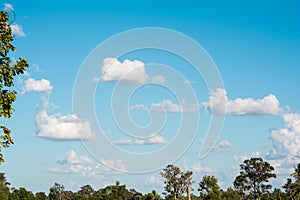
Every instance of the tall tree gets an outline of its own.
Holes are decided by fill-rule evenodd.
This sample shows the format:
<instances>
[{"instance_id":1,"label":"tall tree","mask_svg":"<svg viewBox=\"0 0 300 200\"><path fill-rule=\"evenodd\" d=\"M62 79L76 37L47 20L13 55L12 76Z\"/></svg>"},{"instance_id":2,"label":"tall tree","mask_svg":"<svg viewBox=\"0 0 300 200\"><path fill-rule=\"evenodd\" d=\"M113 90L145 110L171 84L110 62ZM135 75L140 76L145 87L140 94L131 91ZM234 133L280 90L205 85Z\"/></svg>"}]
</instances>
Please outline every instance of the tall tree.
<instances>
[{"instance_id":1,"label":"tall tree","mask_svg":"<svg viewBox=\"0 0 300 200\"><path fill-rule=\"evenodd\" d=\"M152 192L145 195L144 194L143 200L162 200L162 199L159 194L156 194L158 193L154 190L152 190Z\"/></svg>"},{"instance_id":2,"label":"tall tree","mask_svg":"<svg viewBox=\"0 0 300 200\"><path fill-rule=\"evenodd\" d=\"M251 158L249 159L244 160L243 164L240 165L240 175L236 177L234 183L234 187L248 195L253 197L256 199L260 199L260 195L269 190L273 187L269 183L269 179L272 178L276 178L276 175L273 173L274 169L268 162L264 162L262 158Z\"/></svg>"},{"instance_id":3,"label":"tall tree","mask_svg":"<svg viewBox=\"0 0 300 200\"><path fill-rule=\"evenodd\" d=\"M10 118L13 112L13 108L12 104L16 99L16 94L18 93L10 88L14 86L14 79L16 75L23 74L29 65L27 60L20 58L16 61L12 62L10 57L8 55L11 51L15 51L15 47L12 44L13 40L12 31L11 27L8 21L10 17L6 11L0 11L0 117ZM4 125L0 123L0 163L4 162L2 151L2 148L8 148L13 142L10 133L12 132Z\"/></svg>"},{"instance_id":4,"label":"tall tree","mask_svg":"<svg viewBox=\"0 0 300 200\"><path fill-rule=\"evenodd\" d=\"M84 185L86 186L82 186L80 190L78 192L78 196L82 199L89 199L94 193L95 192L93 188L89 185Z\"/></svg>"},{"instance_id":5,"label":"tall tree","mask_svg":"<svg viewBox=\"0 0 300 200\"><path fill-rule=\"evenodd\" d=\"M37 192L35 195L35 199L38 200L48 200L48 199L47 195L43 192Z\"/></svg>"},{"instance_id":6,"label":"tall tree","mask_svg":"<svg viewBox=\"0 0 300 200\"><path fill-rule=\"evenodd\" d=\"M296 180L299 185L300 183L300 163L298 163L297 167L294 167L294 172L290 175L293 176Z\"/></svg>"},{"instance_id":7,"label":"tall tree","mask_svg":"<svg viewBox=\"0 0 300 200\"><path fill-rule=\"evenodd\" d=\"M216 178L213 176L204 176L200 182L199 185L198 191L200 192L200 196L203 196L205 200L207 199L221 200L221 192L220 187L219 187L217 178Z\"/></svg>"},{"instance_id":8,"label":"tall tree","mask_svg":"<svg viewBox=\"0 0 300 200\"><path fill-rule=\"evenodd\" d=\"M54 183L54 187L53 185L49 190L49 195L48 195L50 200L63 200L63 196L65 191L65 187L62 185L58 183Z\"/></svg>"},{"instance_id":9,"label":"tall tree","mask_svg":"<svg viewBox=\"0 0 300 200\"><path fill-rule=\"evenodd\" d=\"M168 195L173 199L177 200L180 196L181 198L183 194L192 183L192 174L194 174L190 171L182 172L179 167L173 165L169 165L159 174L164 178L165 178L164 184L165 184L164 188L166 192L163 194Z\"/></svg>"},{"instance_id":10,"label":"tall tree","mask_svg":"<svg viewBox=\"0 0 300 200\"><path fill-rule=\"evenodd\" d=\"M3 200L7 200L10 192L9 189L8 185L9 186L10 185L7 181L4 173L0 173L0 199Z\"/></svg>"}]
</instances>

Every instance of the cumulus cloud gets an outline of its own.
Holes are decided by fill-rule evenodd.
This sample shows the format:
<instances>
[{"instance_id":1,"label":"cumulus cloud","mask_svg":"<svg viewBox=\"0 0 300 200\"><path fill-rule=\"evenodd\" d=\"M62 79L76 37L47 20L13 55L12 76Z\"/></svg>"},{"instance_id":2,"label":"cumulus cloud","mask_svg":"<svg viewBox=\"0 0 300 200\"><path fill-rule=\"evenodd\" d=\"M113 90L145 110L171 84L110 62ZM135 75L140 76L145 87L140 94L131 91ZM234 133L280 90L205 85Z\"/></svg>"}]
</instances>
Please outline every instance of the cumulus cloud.
<instances>
[{"instance_id":1,"label":"cumulus cloud","mask_svg":"<svg viewBox=\"0 0 300 200\"><path fill-rule=\"evenodd\" d=\"M207 167L203 167L198 163L197 163L193 165L192 170L197 173L213 173L217 172L217 170L212 168Z\"/></svg>"},{"instance_id":2,"label":"cumulus cloud","mask_svg":"<svg viewBox=\"0 0 300 200\"><path fill-rule=\"evenodd\" d=\"M274 166L276 166L278 173L285 173L290 172L293 166L300 162L300 113L289 113L282 116L285 123L285 127L280 129L270 130L270 137L273 145L271 150L267 154L267 158L270 159Z\"/></svg>"},{"instance_id":3,"label":"cumulus cloud","mask_svg":"<svg viewBox=\"0 0 300 200\"><path fill-rule=\"evenodd\" d=\"M26 37L26 35L23 30L22 26L17 24L13 24L12 26L11 24L11 28L13 36L24 37Z\"/></svg>"},{"instance_id":4,"label":"cumulus cloud","mask_svg":"<svg viewBox=\"0 0 300 200\"><path fill-rule=\"evenodd\" d=\"M53 87L50 82L50 81L45 79L37 80L36 80L32 78L28 78L24 83L24 85L22 89L22 93L24 94L32 91L44 93L50 94L52 91Z\"/></svg>"},{"instance_id":5,"label":"cumulus cloud","mask_svg":"<svg viewBox=\"0 0 300 200\"><path fill-rule=\"evenodd\" d=\"M149 106L142 104L135 105L130 108L133 110L144 110L146 111L152 109L153 111L160 112L174 113L183 112L198 112L198 105L185 105L187 104L183 101L180 106L180 104L176 104L174 103L170 100L164 100L161 102L157 103L153 103Z\"/></svg>"},{"instance_id":6,"label":"cumulus cloud","mask_svg":"<svg viewBox=\"0 0 300 200\"><path fill-rule=\"evenodd\" d=\"M97 80L100 81L119 81L133 83L143 83L147 81L148 80L148 76L146 72L144 63L140 61L136 60L131 61L127 59L122 62L118 61L117 58L112 58L108 57L103 60L101 68L102 76Z\"/></svg>"},{"instance_id":7,"label":"cumulus cloud","mask_svg":"<svg viewBox=\"0 0 300 200\"><path fill-rule=\"evenodd\" d=\"M219 88L212 92L209 98L209 101L202 104L212 113L219 115L277 115L283 112L283 108L280 108L278 99L274 95L270 94L261 99L245 98L246 99L238 98L233 100L229 100L227 96L227 92L223 89Z\"/></svg>"},{"instance_id":8,"label":"cumulus cloud","mask_svg":"<svg viewBox=\"0 0 300 200\"><path fill-rule=\"evenodd\" d=\"M38 129L37 136L43 138L54 140L67 140L90 139L94 139L96 135L92 132L90 123L87 121L81 119L75 114L61 115L63 114L58 113L51 115L47 115L46 108L41 110L36 113L36 118L35 122Z\"/></svg>"},{"instance_id":9,"label":"cumulus cloud","mask_svg":"<svg viewBox=\"0 0 300 200\"><path fill-rule=\"evenodd\" d=\"M103 164L98 163L91 159L87 156L80 156L72 149L67 152L63 158L57 161L57 164L60 166L47 168L46 171L51 173L68 174L74 173L79 174L83 177L85 177L95 179L103 179L107 174L116 173L120 173L113 170L111 169L113 168L126 170L121 160L115 161L111 159L106 160L104 159L100 160Z\"/></svg>"},{"instance_id":10,"label":"cumulus cloud","mask_svg":"<svg viewBox=\"0 0 300 200\"><path fill-rule=\"evenodd\" d=\"M114 144L119 145L143 145L160 144L166 144L167 142L163 137L155 133L154 133L149 136L149 137L141 139L142 138L130 139L121 139L113 141Z\"/></svg>"}]
</instances>

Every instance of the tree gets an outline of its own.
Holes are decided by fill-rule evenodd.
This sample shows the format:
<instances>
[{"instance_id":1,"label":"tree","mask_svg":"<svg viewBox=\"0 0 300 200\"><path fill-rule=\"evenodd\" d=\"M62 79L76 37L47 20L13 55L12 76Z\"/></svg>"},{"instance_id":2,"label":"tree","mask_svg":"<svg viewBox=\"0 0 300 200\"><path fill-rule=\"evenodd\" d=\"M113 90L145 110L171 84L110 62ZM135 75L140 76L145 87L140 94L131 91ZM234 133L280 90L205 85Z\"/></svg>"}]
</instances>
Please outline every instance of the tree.
<instances>
[{"instance_id":1,"label":"tree","mask_svg":"<svg viewBox=\"0 0 300 200\"><path fill-rule=\"evenodd\" d=\"M284 188L286 193L289 197L292 200L299 200L300 198L300 184L299 184L296 182L292 182L292 179L288 178L286 184L282 187Z\"/></svg>"},{"instance_id":2,"label":"tree","mask_svg":"<svg viewBox=\"0 0 300 200\"><path fill-rule=\"evenodd\" d=\"M173 165L169 165L159 174L164 178L165 178L164 184L165 184L164 188L166 192L165 195L169 194L169 197L176 200L180 197L182 197L182 195L192 183L192 171L182 172L179 167Z\"/></svg>"},{"instance_id":3,"label":"tree","mask_svg":"<svg viewBox=\"0 0 300 200\"><path fill-rule=\"evenodd\" d=\"M234 183L234 187L243 193L249 196L249 197L253 197L256 199L260 199L261 194L265 193L266 192L272 188L271 184L269 184L269 179L272 178L276 178L276 175L273 173L274 169L268 162L264 162L261 158L252 158L244 160L243 164L240 165L240 175L235 178Z\"/></svg>"},{"instance_id":4,"label":"tree","mask_svg":"<svg viewBox=\"0 0 300 200\"><path fill-rule=\"evenodd\" d=\"M35 198L32 192L30 191L25 190L27 189L20 187L22 188L17 189L13 189L12 193L9 195L9 199L12 200L34 200Z\"/></svg>"},{"instance_id":5,"label":"tree","mask_svg":"<svg viewBox=\"0 0 300 200\"><path fill-rule=\"evenodd\" d=\"M18 93L10 88L14 86L14 79L16 75L23 74L28 66L29 67L28 61L20 57L16 62L12 62L10 57L8 55L10 51L15 51L15 47L12 45L13 39L11 27L9 23L8 24L9 16L6 11L0 11L0 117L10 118L13 112L12 104L16 101L16 94ZM4 125L0 124L0 163L4 162L2 151L2 148L8 148L12 143L13 145L13 140L10 135L11 131Z\"/></svg>"},{"instance_id":6,"label":"tree","mask_svg":"<svg viewBox=\"0 0 300 200\"><path fill-rule=\"evenodd\" d=\"M216 178L213 176L204 176L200 182L199 185L198 191L200 192L200 196L203 196L205 200L208 199L221 200L221 192L220 187L219 187L217 178Z\"/></svg>"},{"instance_id":7,"label":"tree","mask_svg":"<svg viewBox=\"0 0 300 200\"><path fill-rule=\"evenodd\" d=\"M49 194L49 196L48 194L50 200L61 200L63 199L63 195L65 191L65 187L62 185L58 183L54 183L54 187L53 185L49 190L50 191Z\"/></svg>"},{"instance_id":8,"label":"tree","mask_svg":"<svg viewBox=\"0 0 300 200\"><path fill-rule=\"evenodd\" d=\"M162 199L159 194L157 194L155 190L152 190L152 192L147 194L143 197L143 200L162 200Z\"/></svg>"},{"instance_id":9,"label":"tree","mask_svg":"<svg viewBox=\"0 0 300 200\"><path fill-rule=\"evenodd\" d=\"M38 200L48 200L48 199L47 195L43 192L37 192L35 195L35 199Z\"/></svg>"},{"instance_id":10,"label":"tree","mask_svg":"<svg viewBox=\"0 0 300 200\"><path fill-rule=\"evenodd\" d=\"M84 185L86 186L82 186L80 190L78 192L78 197L81 199L89 199L94 193L95 192L93 188L89 185Z\"/></svg>"},{"instance_id":11,"label":"tree","mask_svg":"<svg viewBox=\"0 0 300 200\"><path fill-rule=\"evenodd\" d=\"M10 185L7 181L4 173L0 173L0 199L3 200L7 200L9 196L10 190L9 192L9 188L8 186Z\"/></svg>"},{"instance_id":12,"label":"tree","mask_svg":"<svg viewBox=\"0 0 300 200\"><path fill-rule=\"evenodd\" d=\"M293 176L296 180L299 185L300 183L300 163L298 163L297 167L294 167L295 170L294 173L291 174L291 176Z\"/></svg>"},{"instance_id":13,"label":"tree","mask_svg":"<svg viewBox=\"0 0 300 200\"><path fill-rule=\"evenodd\" d=\"M221 195L223 200L240 200L241 198L241 197L238 191L235 190L234 191L231 187L226 190L228 191L222 191L222 195Z\"/></svg>"},{"instance_id":14,"label":"tree","mask_svg":"<svg viewBox=\"0 0 300 200\"><path fill-rule=\"evenodd\" d=\"M97 191L94 196L95 199L106 200L121 200L134 199L133 196L130 191L127 190L126 185L120 185L120 181L116 181L116 185L111 185Z\"/></svg>"}]
</instances>

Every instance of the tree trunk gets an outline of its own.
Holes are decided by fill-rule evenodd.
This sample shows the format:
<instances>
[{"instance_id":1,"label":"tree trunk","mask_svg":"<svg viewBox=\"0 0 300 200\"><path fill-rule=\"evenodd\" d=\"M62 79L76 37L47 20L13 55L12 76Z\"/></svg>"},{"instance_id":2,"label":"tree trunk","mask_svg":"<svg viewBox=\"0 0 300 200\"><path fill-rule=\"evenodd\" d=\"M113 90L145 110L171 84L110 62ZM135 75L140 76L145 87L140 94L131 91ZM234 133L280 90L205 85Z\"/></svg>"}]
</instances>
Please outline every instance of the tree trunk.
<instances>
[{"instance_id":1,"label":"tree trunk","mask_svg":"<svg viewBox=\"0 0 300 200\"><path fill-rule=\"evenodd\" d=\"M191 189L189 185L187 188L187 200L191 200L190 193L190 191Z\"/></svg>"}]
</instances>

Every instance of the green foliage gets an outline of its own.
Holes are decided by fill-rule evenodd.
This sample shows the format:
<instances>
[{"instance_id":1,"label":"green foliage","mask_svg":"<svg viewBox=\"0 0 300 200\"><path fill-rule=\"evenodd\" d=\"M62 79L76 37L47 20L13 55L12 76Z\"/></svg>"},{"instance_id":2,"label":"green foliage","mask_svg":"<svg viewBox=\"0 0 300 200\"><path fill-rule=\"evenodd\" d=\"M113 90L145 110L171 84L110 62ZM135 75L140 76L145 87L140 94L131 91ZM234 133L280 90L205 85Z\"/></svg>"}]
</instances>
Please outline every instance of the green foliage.
<instances>
[{"instance_id":1,"label":"green foliage","mask_svg":"<svg viewBox=\"0 0 300 200\"><path fill-rule=\"evenodd\" d=\"M182 197L183 193L186 191L188 186L192 185L193 181L192 180L192 174L194 174L190 171L184 172L181 171L179 167L173 165L169 165L159 174L164 178L165 178L164 184L165 184L164 188L166 192L165 194L167 198L169 197L175 199L175 200L181 197Z\"/></svg>"},{"instance_id":2,"label":"green foliage","mask_svg":"<svg viewBox=\"0 0 300 200\"><path fill-rule=\"evenodd\" d=\"M242 197L239 193L238 191L231 189L233 188L228 188L227 191L222 191L222 192L221 196L223 200L240 200Z\"/></svg>"},{"instance_id":3,"label":"green foliage","mask_svg":"<svg viewBox=\"0 0 300 200\"><path fill-rule=\"evenodd\" d=\"M9 194L10 193L9 189L8 185L9 187L9 183L8 183L4 174L5 173L0 173L0 199L3 200L8 200Z\"/></svg>"},{"instance_id":4,"label":"green foliage","mask_svg":"<svg viewBox=\"0 0 300 200\"><path fill-rule=\"evenodd\" d=\"M29 67L28 61L20 57L16 62L12 63L11 58L8 56L9 52L14 51L15 47L12 45L13 39L11 27L9 23L8 24L9 17L8 13L4 11L0 11L0 117L10 118L13 112L13 104L16 100L16 94L18 93L10 88L14 86L14 79L16 75L23 74L28 66ZM9 129L2 124L0 127L1 130L0 134L0 163L4 162L3 156L1 152L2 152L2 148L8 148L13 142L12 138L11 138Z\"/></svg>"},{"instance_id":5,"label":"green foliage","mask_svg":"<svg viewBox=\"0 0 300 200\"><path fill-rule=\"evenodd\" d=\"M240 171L240 175L235 178L234 183L234 187L249 198L251 197L256 198L254 199L259 198L262 194L268 191L272 188L271 184L269 184L269 179L272 178L276 178L276 175L273 173L274 169L268 162L264 162L261 158L250 158L252 159L248 159L244 160L243 164L240 165L241 170Z\"/></svg>"},{"instance_id":6,"label":"green foliage","mask_svg":"<svg viewBox=\"0 0 300 200\"><path fill-rule=\"evenodd\" d=\"M49 199L52 200L61 200L63 197L65 189L64 186L58 183L54 183L54 187L53 185L49 190L50 191L49 194Z\"/></svg>"},{"instance_id":7,"label":"green foliage","mask_svg":"<svg viewBox=\"0 0 300 200\"><path fill-rule=\"evenodd\" d=\"M89 197L93 196L93 195L95 192L93 188L89 185L84 185L86 186L82 186L81 188L78 192L77 196L78 198L83 200L85 199L89 199Z\"/></svg>"},{"instance_id":8,"label":"green foliage","mask_svg":"<svg viewBox=\"0 0 300 200\"><path fill-rule=\"evenodd\" d=\"M48 200L48 199L47 195L43 192L37 192L35 195L35 199L38 200Z\"/></svg>"},{"instance_id":9,"label":"green foliage","mask_svg":"<svg viewBox=\"0 0 300 200\"><path fill-rule=\"evenodd\" d=\"M35 200L35 198L32 192L28 191L24 188L20 187L22 188L17 189L13 189L13 191L9 196L9 200Z\"/></svg>"},{"instance_id":10,"label":"green foliage","mask_svg":"<svg viewBox=\"0 0 300 200\"><path fill-rule=\"evenodd\" d=\"M159 194L158 195L154 189L151 193L146 194L143 198L143 200L162 200L162 199Z\"/></svg>"},{"instance_id":11,"label":"green foliage","mask_svg":"<svg viewBox=\"0 0 300 200\"><path fill-rule=\"evenodd\" d=\"M297 167L294 167L294 173L291 174L291 176L293 176L296 180L299 185L300 183L300 163L298 163Z\"/></svg>"},{"instance_id":12,"label":"green foliage","mask_svg":"<svg viewBox=\"0 0 300 200\"><path fill-rule=\"evenodd\" d=\"M200 192L200 196L201 196L206 200L211 199L220 200L221 198L221 192L220 187L219 187L217 178L216 178L213 176L204 176L200 182L199 185L198 191Z\"/></svg>"}]
</instances>

